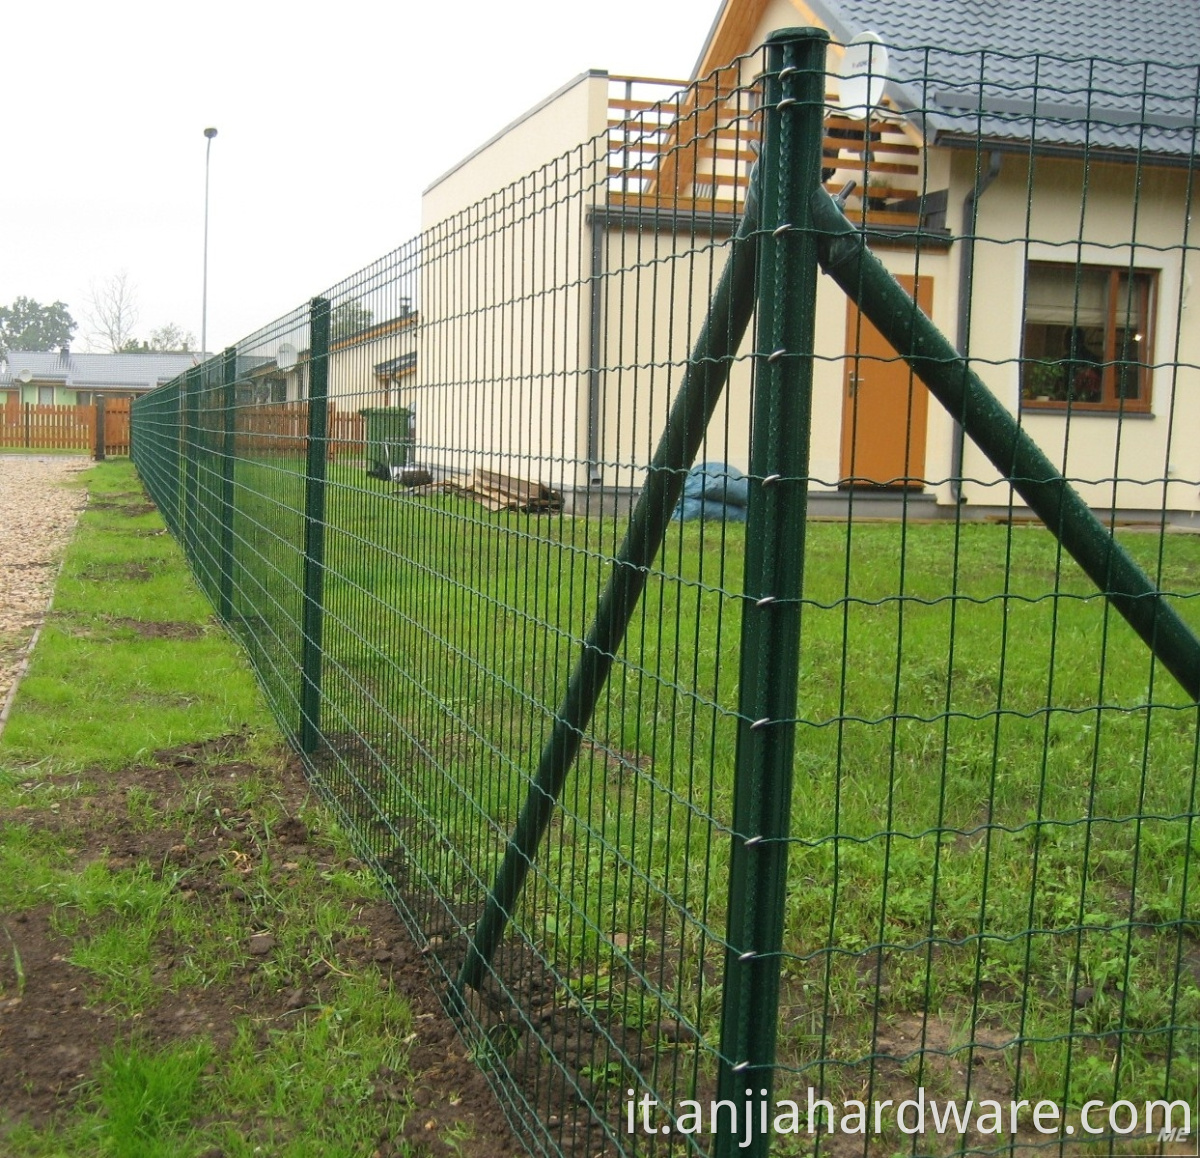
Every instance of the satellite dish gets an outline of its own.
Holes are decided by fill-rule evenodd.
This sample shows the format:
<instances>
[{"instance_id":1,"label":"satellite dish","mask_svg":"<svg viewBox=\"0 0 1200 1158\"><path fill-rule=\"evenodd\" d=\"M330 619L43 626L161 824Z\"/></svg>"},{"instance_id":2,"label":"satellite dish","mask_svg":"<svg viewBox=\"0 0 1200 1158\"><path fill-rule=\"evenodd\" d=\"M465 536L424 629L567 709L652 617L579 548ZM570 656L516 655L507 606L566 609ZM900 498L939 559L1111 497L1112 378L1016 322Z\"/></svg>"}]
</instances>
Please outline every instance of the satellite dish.
<instances>
[{"instance_id":1,"label":"satellite dish","mask_svg":"<svg viewBox=\"0 0 1200 1158\"><path fill-rule=\"evenodd\" d=\"M839 101L843 115L856 120L866 119L871 110L879 106L887 78L888 52L881 38L874 31L866 31L857 35L846 45L839 71Z\"/></svg>"},{"instance_id":2,"label":"satellite dish","mask_svg":"<svg viewBox=\"0 0 1200 1158\"><path fill-rule=\"evenodd\" d=\"M278 369L286 371L292 369L296 364L298 355L296 347L290 343L282 343L278 349L276 357L276 362Z\"/></svg>"},{"instance_id":3,"label":"satellite dish","mask_svg":"<svg viewBox=\"0 0 1200 1158\"><path fill-rule=\"evenodd\" d=\"M27 368L23 368L18 374L17 377L20 382L24 384L27 384L31 382L33 377L31 370Z\"/></svg>"}]
</instances>

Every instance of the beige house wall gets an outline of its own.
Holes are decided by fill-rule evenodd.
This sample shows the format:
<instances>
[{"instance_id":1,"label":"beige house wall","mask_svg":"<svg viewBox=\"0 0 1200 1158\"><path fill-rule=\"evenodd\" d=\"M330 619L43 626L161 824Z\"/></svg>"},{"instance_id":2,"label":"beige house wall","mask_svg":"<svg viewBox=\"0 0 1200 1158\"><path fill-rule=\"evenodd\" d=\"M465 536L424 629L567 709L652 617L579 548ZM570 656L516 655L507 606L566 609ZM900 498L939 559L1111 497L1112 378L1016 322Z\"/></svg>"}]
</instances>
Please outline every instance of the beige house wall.
<instances>
[{"instance_id":1,"label":"beige house wall","mask_svg":"<svg viewBox=\"0 0 1200 1158\"><path fill-rule=\"evenodd\" d=\"M1186 174L1162 169L1143 172L1135 212L1133 167L1093 165L1081 227L1082 165L1074 160L1039 159L1027 226L1027 163L1010 157L980 203L969 353L978 373L1092 505L1133 511L1162 509L1166 477L1166 505L1178 511L1200 511L1200 441L1190 435L1200 424L1200 330L1191 325L1179 239L1183 236ZM629 229L608 233L603 331L602 450L606 485L638 485L655 446L728 250L727 243L693 252L689 240ZM1152 412L1149 416L1019 411L1019 393L1025 263L1029 260L1077 260L1087 263L1134 266L1158 271L1153 348ZM819 280L811 465L814 490L835 490L840 476L845 359L854 352L853 335L847 333L847 299L830 280ZM892 273L933 279L933 320L952 342L957 341L961 238L947 249L875 246L876 254ZM749 338L743 347L701 455L747 469L752 374ZM953 505L954 422L933 397L929 399L924 475L940 505ZM927 188L949 188L949 222L961 231L963 203L975 180L975 155L931 149L927 163ZM969 440L963 450L964 494L968 505L1005 507L1011 490Z\"/></svg>"},{"instance_id":2,"label":"beige house wall","mask_svg":"<svg viewBox=\"0 0 1200 1158\"><path fill-rule=\"evenodd\" d=\"M425 189L422 199L422 232L486 200L512 183L546 178L534 176L546 165L563 174L586 172L591 180L601 169L591 167L608 159L602 145L607 125L608 73L594 71L580 75L472 153ZM599 137L601 145L594 149L586 144Z\"/></svg>"},{"instance_id":3,"label":"beige house wall","mask_svg":"<svg viewBox=\"0 0 1200 1158\"><path fill-rule=\"evenodd\" d=\"M329 399L342 408L358 408L396 406L399 383L375 371L377 366L415 352L420 319L415 313L411 318L383 323L379 328L383 333L368 330L362 335L334 342L330 351L328 393ZM297 375L293 374L289 381L289 401L298 387Z\"/></svg>"},{"instance_id":4,"label":"beige house wall","mask_svg":"<svg viewBox=\"0 0 1200 1158\"><path fill-rule=\"evenodd\" d=\"M601 265L593 270L591 212L604 205L608 80L604 73L580 76L432 185L425 196L418 376L404 386L404 403L417 409L419 438L442 469L459 472L479 465L573 489L596 477L607 487L637 487L642 481L728 253L727 240L656 232L644 222L601 227ZM1093 505L1133 510L1162 508L1164 487L1128 480L1169 478L1165 500L1172 509L1200 512L1200 441L1186 435L1200 426L1200 328L1190 325L1180 242L1185 230L1186 173L1093 162L1086 174L1080 160L1037 158L1030 205L1027 157L1006 155L998 178L981 196L975 252L970 358L985 381ZM1018 401L1027 261L1060 260L1157 270L1151 415L1022 413ZM874 250L893 274L933 279L932 321L958 344L964 201L987 162L972 149L930 148L923 157L922 190L948 192L947 223L955 235L949 246L877 243ZM853 349L844 294L824 277L819 284L811 464L814 490L835 491L841 476L844 366ZM700 455L747 469L753 373L748 336ZM930 397L923 474L940 505L953 505L955 423ZM962 495L970 507L1005 507L1012 497L997 472L969 442L964 449ZM803 6L788 0L769 0L754 36L759 43L776 28L805 22ZM590 383L592 284L600 293L598 372ZM597 389L596 463L589 463L589 392ZM752 54L741 67L749 82L760 61ZM1102 483L1117 473L1128 481Z\"/></svg>"},{"instance_id":5,"label":"beige house wall","mask_svg":"<svg viewBox=\"0 0 1200 1158\"><path fill-rule=\"evenodd\" d=\"M591 257L590 208L604 202L607 179L608 76L596 71L575 79L429 187L424 196L417 378L403 385L402 403L415 409L419 458L439 473L463 473L478 468L529 478L559 489L587 486L589 472L586 460Z\"/></svg>"},{"instance_id":6,"label":"beige house wall","mask_svg":"<svg viewBox=\"0 0 1200 1158\"><path fill-rule=\"evenodd\" d=\"M688 235L686 220L677 234L640 227L635 220L624 227L614 226L605 229L603 246L605 275L601 293L601 340L598 352L600 399L600 478L607 487L640 488L672 405L686 372L688 359L705 320L710 298L726 265L732 242L728 236ZM753 335L751 328L741 346L727 385L710 424L698 461L727 461L745 471L748 464L748 436L752 373L750 357Z\"/></svg>"},{"instance_id":7,"label":"beige house wall","mask_svg":"<svg viewBox=\"0 0 1200 1158\"><path fill-rule=\"evenodd\" d=\"M1167 508L1200 513L1200 442L1193 434L1200 426L1200 337L1188 295L1181 243L1186 231L1186 171L1093 162L1085 175L1083 164L1072 159L1036 158L1031 198L1027 157L1005 157L1000 176L980 201L970 354L978 372L1001 401L1022 420L1022 424L1092 506L1156 511L1164 505L1163 477L1172 480L1166 487ZM1158 271L1151 360L1157 366L1152 375L1150 414L1054 413L1018 408L1026 262L1032 260L1133 267ZM999 475L973 446L967 445L963 472L973 480L963 486L968 503L1002 505L1008 501L1008 488L991 485ZM956 191L951 194L951 208L962 201L954 194L973 179L974 156L955 158Z\"/></svg>"},{"instance_id":8,"label":"beige house wall","mask_svg":"<svg viewBox=\"0 0 1200 1158\"><path fill-rule=\"evenodd\" d=\"M730 239L700 240L632 228L608 231L603 317L601 441L605 485L640 486L685 371L687 360L706 317L710 297L729 257ZM822 277L818 283L813 411L810 457L814 490L836 491L841 474L840 454L845 363L855 335L847 333L847 298L833 282ZM711 421L699 459L725 461L745 472L749 466L754 339L753 320L734 363L726 391ZM945 328L953 326L956 286L946 252L915 252L910 248L880 248L877 254L891 272L934 279L934 319ZM949 468L950 420L931 402L926 476L942 478Z\"/></svg>"},{"instance_id":9,"label":"beige house wall","mask_svg":"<svg viewBox=\"0 0 1200 1158\"><path fill-rule=\"evenodd\" d=\"M560 489L586 483L586 465L578 448L580 404L586 400L590 246L587 241L587 202L583 188L566 191L552 177L507 189L428 232L424 237L417 381L406 385L404 399L418 414L418 456L439 472L459 473L481 468L532 479Z\"/></svg>"}]
</instances>

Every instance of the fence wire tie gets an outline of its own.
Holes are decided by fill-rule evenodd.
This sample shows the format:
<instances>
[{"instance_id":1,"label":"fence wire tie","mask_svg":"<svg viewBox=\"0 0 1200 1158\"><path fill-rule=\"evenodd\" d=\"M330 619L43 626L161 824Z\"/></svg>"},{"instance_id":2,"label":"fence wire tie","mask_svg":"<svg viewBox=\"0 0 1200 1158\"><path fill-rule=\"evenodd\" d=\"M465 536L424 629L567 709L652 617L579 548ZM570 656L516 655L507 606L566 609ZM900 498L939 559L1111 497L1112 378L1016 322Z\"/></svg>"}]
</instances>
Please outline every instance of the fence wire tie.
<instances>
[{"instance_id":1,"label":"fence wire tie","mask_svg":"<svg viewBox=\"0 0 1200 1158\"><path fill-rule=\"evenodd\" d=\"M781 481L782 475L778 473L773 473L766 476L761 480L761 485L764 487L773 485Z\"/></svg>"},{"instance_id":2,"label":"fence wire tie","mask_svg":"<svg viewBox=\"0 0 1200 1158\"><path fill-rule=\"evenodd\" d=\"M780 110L798 103L798 99L791 97L785 97L776 104L776 109Z\"/></svg>"},{"instance_id":3,"label":"fence wire tie","mask_svg":"<svg viewBox=\"0 0 1200 1158\"><path fill-rule=\"evenodd\" d=\"M748 838L743 842L743 846L747 848L754 847L764 842L764 838L761 834L757 834Z\"/></svg>"},{"instance_id":4,"label":"fence wire tie","mask_svg":"<svg viewBox=\"0 0 1200 1158\"><path fill-rule=\"evenodd\" d=\"M744 963L754 960L758 955L755 950L749 950L739 954L737 961Z\"/></svg>"},{"instance_id":5,"label":"fence wire tie","mask_svg":"<svg viewBox=\"0 0 1200 1158\"><path fill-rule=\"evenodd\" d=\"M787 351L783 348L778 348L768 355L767 359L768 363L774 362L786 355Z\"/></svg>"},{"instance_id":6,"label":"fence wire tie","mask_svg":"<svg viewBox=\"0 0 1200 1158\"><path fill-rule=\"evenodd\" d=\"M776 227L772 232L772 237L778 237L793 229L793 225L790 223L783 223Z\"/></svg>"},{"instance_id":7,"label":"fence wire tie","mask_svg":"<svg viewBox=\"0 0 1200 1158\"><path fill-rule=\"evenodd\" d=\"M755 600L755 607L765 607L775 603L778 601L776 596L768 595Z\"/></svg>"},{"instance_id":8,"label":"fence wire tie","mask_svg":"<svg viewBox=\"0 0 1200 1158\"><path fill-rule=\"evenodd\" d=\"M796 65L787 65L778 72L778 79L781 81L794 74L800 72Z\"/></svg>"},{"instance_id":9,"label":"fence wire tie","mask_svg":"<svg viewBox=\"0 0 1200 1158\"><path fill-rule=\"evenodd\" d=\"M740 1073L745 1071L750 1068L751 1063L748 1060L740 1062L733 1066L733 1073Z\"/></svg>"},{"instance_id":10,"label":"fence wire tie","mask_svg":"<svg viewBox=\"0 0 1200 1158\"><path fill-rule=\"evenodd\" d=\"M772 721L770 717L764 717L753 721L750 725L750 729L755 730L759 729L771 723Z\"/></svg>"}]
</instances>

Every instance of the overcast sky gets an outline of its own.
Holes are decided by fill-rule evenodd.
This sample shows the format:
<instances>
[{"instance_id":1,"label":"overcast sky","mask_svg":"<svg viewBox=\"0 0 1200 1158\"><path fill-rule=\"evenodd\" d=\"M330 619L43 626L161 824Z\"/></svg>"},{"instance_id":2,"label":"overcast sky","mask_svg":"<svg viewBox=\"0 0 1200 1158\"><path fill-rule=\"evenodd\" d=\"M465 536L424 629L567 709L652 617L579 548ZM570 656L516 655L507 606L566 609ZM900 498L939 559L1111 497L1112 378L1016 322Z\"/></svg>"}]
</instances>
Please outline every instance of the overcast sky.
<instances>
[{"instance_id":1,"label":"overcast sky","mask_svg":"<svg viewBox=\"0 0 1200 1158\"><path fill-rule=\"evenodd\" d=\"M608 0L602 5L526 0L304 4L222 0L69 2L65 4L10 4L4 16L6 119L0 165L0 305L24 294L45 303L63 299L80 325L74 348L85 349L89 288L124 270L138 293L140 338L167 321L200 335L205 126L218 127L211 158L208 347L218 351L409 239L418 231L420 190L513 119L586 68L660 77L689 77L719 0Z\"/></svg>"}]
</instances>

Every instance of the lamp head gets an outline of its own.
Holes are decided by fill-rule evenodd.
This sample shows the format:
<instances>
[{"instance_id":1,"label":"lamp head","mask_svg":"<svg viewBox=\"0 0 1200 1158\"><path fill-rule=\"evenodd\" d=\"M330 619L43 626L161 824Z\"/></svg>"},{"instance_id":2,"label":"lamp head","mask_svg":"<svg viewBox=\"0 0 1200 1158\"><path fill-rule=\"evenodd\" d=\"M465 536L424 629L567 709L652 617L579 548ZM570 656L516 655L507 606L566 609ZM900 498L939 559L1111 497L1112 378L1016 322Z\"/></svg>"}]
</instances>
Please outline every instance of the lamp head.
<instances>
[{"instance_id":1,"label":"lamp head","mask_svg":"<svg viewBox=\"0 0 1200 1158\"><path fill-rule=\"evenodd\" d=\"M215 127L209 127L204 129L204 136L210 140L216 136L218 131Z\"/></svg>"}]
</instances>

